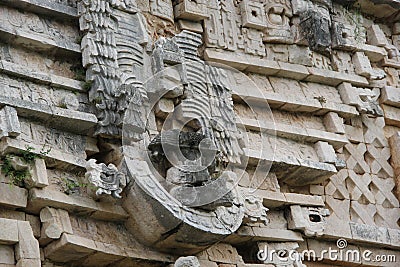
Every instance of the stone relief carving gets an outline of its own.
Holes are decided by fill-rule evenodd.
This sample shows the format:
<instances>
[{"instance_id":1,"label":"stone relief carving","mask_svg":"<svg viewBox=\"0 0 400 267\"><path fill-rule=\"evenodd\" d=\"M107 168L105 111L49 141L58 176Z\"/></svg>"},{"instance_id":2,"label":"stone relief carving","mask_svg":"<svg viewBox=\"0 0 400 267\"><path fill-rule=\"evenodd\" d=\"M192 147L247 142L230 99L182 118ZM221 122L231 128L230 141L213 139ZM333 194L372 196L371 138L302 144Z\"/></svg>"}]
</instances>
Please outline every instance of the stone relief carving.
<instances>
[{"instance_id":1,"label":"stone relief carving","mask_svg":"<svg viewBox=\"0 0 400 267\"><path fill-rule=\"evenodd\" d=\"M152 14L161 18L174 22L173 10L172 1L170 0L150 0L150 9Z\"/></svg>"},{"instance_id":2,"label":"stone relief carving","mask_svg":"<svg viewBox=\"0 0 400 267\"><path fill-rule=\"evenodd\" d=\"M314 2L301 0L293 3L292 4L298 3L296 13L299 14L300 20L299 26L300 24L301 33L308 42L308 44L311 50L321 53L321 54L329 56L331 51L331 19L329 9L331 2L329 1L312 3Z\"/></svg>"},{"instance_id":3,"label":"stone relief carving","mask_svg":"<svg viewBox=\"0 0 400 267\"><path fill-rule=\"evenodd\" d=\"M211 244L240 226L243 216L243 205L238 193L233 186L237 178L235 173L226 168L229 162L240 163L242 151L239 144L241 138L237 131L230 88L226 73L221 69L207 65L198 57L197 50L202 42L201 35L186 30L171 38L157 40L152 56L154 79L145 85L148 95L146 102L155 100L155 116L157 121L164 125L158 128L157 135L148 136L145 132L144 139L137 141L147 147L149 154L149 161L144 161L145 157L132 156L128 153L125 158L125 164L137 186L131 189L125 202L127 206L140 194L150 195L154 200L147 202L151 205L162 205L166 210L164 216L172 216L184 226L176 232L172 231L169 238L173 244L180 247L185 243L197 244L190 251L198 251L203 244ZM145 243L150 242L160 249L168 251L169 245L164 245L162 234L157 238L158 232L165 231L158 225L150 237L145 231L140 233ZM131 224L140 228L144 221L140 211L134 211L130 208L126 210L132 215ZM207 237L200 244L198 240L185 232L184 237L180 237L188 226L194 234L198 231L207 231ZM144 111L146 104L139 108Z\"/></svg>"},{"instance_id":4,"label":"stone relief carving","mask_svg":"<svg viewBox=\"0 0 400 267\"><path fill-rule=\"evenodd\" d=\"M248 222L252 223L257 222L261 222L266 225L269 221L267 217L267 214L268 208L264 207L263 202L262 204L262 199L251 195L247 195L249 196L246 196L244 202L245 214L245 218L244 223Z\"/></svg>"},{"instance_id":5,"label":"stone relief carving","mask_svg":"<svg viewBox=\"0 0 400 267\"><path fill-rule=\"evenodd\" d=\"M26 32L32 34L32 33L39 37L39 36L50 39L56 42L65 41L75 43L75 41L79 36L77 31L72 27L54 20L50 20L37 15L33 13L25 12L20 12L17 10L3 5L0 8L0 20L3 29L7 29L8 31L17 29L20 31Z\"/></svg>"},{"instance_id":6,"label":"stone relief carving","mask_svg":"<svg viewBox=\"0 0 400 267\"><path fill-rule=\"evenodd\" d=\"M265 11L266 15L266 25L267 23L266 31L264 31L264 41L271 43L282 43L293 44L294 40L290 25L290 19L293 15L291 6L289 1L285 0L267 0L264 6Z\"/></svg>"},{"instance_id":7,"label":"stone relief carving","mask_svg":"<svg viewBox=\"0 0 400 267\"><path fill-rule=\"evenodd\" d=\"M365 113L374 115L379 116L383 116L383 112L382 108L378 105L377 99L379 96L376 91L370 90L372 89L354 87L348 83L343 83L338 86L338 90L342 99L344 103L355 106L360 113Z\"/></svg>"},{"instance_id":8,"label":"stone relief carving","mask_svg":"<svg viewBox=\"0 0 400 267\"><path fill-rule=\"evenodd\" d=\"M326 225L326 217L330 215L329 210L322 208L307 207L303 207L298 205L292 205L288 210L288 214L287 218L288 222L288 228L292 230L299 230L303 232L307 236L319 236L323 235Z\"/></svg>"},{"instance_id":9,"label":"stone relief carving","mask_svg":"<svg viewBox=\"0 0 400 267\"><path fill-rule=\"evenodd\" d=\"M120 194L127 184L127 179L124 173L120 172L114 164L109 164L108 166L103 163L97 164L95 159L91 159L87 161L85 178L92 184L97 188L96 195L106 194L111 195L116 198L121 198Z\"/></svg>"},{"instance_id":10,"label":"stone relief carving","mask_svg":"<svg viewBox=\"0 0 400 267\"><path fill-rule=\"evenodd\" d=\"M135 1L118 1L104 0L96 1L88 0L80 2L78 8L80 15L80 28L85 34L82 40L82 48L83 66L87 68L86 78L91 85L89 92L89 101L93 102L97 110L97 116L99 120L99 124L96 134L108 137L120 136L123 117L128 107L128 103L132 97L137 95L137 90L145 98L145 93L139 80L140 70L143 64L142 59L143 49L139 43L141 41L145 43L146 38L144 37L145 31L139 14L131 14L135 9Z\"/></svg>"},{"instance_id":11,"label":"stone relief carving","mask_svg":"<svg viewBox=\"0 0 400 267\"><path fill-rule=\"evenodd\" d=\"M186 19L195 21L202 20L209 17L207 13L207 2L209 1L203 0L198 0L194 1L190 0L181 0L174 6L174 10L175 18L182 19Z\"/></svg>"},{"instance_id":12,"label":"stone relief carving","mask_svg":"<svg viewBox=\"0 0 400 267\"><path fill-rule=\"evenodd\" d=\"M156 70L168 62L185 62L182 76L185 77L185 98L181 100L180 109L177 119L182 120L186 118L197 118L201 133L187 133L176 130L165 131L152 140L148 147L153 155L153 162L157 165L166 166L173 165L166 173L167 182L174 185L186 185L172 188L170 192L185 205L192 204L188 202L195 193L192 189L186 187L210 183L216 172L220 171L218 166L232 162L239 163L241 150L238 141L238 136L235 123L232 119L234 117L232 101L230 95L230 89L225 86L224 78L226 74L219 69L205 65L197 56L197 47L202 43L199 35L184 31L170 40L164 40L156 47L157 53L153 54L155 58L154 62ZM219 205L232 205L232 200L230 196L226 196L213 203L202 207L211 209ZM236 175L232 173L226 173L227 180L235 180ZM173 151L169 158L164 150ZM183 158L174 152L182 150ZM220 185L220 189L226 189L225 185ZM195 158L201 158L201 161L196 161ZM177 168L175 163L182 166ZM203 148L197 149L201 144Z\"/></svg>"},{"instance_id":13,"label":"stone relief carving","mask_svg":"<svg viewBox=\"0 0 400 267\"><path fill-rule=\"evenodd\" d=\"M266 14L264 10L264 5L261 3L249 0L243 0L240 4L241 13L242 19L242 23L244 27L252 28L262 30L266 28L267 24L267 18Z\"/></svg>"}]
</instances>

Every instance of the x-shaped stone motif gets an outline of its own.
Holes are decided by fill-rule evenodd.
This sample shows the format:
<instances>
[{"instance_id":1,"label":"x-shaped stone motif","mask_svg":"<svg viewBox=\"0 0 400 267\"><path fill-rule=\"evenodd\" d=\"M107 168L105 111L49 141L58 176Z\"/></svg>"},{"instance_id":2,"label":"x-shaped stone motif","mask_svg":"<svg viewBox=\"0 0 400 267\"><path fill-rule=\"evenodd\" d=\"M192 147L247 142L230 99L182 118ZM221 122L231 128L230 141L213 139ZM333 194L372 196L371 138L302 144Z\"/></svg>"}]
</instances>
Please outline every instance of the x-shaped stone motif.
<instances>
[{"instance_id":1,"label":"x-shaped stone motif","mask_svg":"<svg viewBox=\"0 0 400 267\"><path fill-rule=\"evenodd\" d=\"M370 172L370 168L364 158L364 155L367 149L366 150L366 146L364 143L354 144L348 143L345 147L345 152L347 169L352 170L357 173L363 174L364 173L368 173Z\"/></svg>"},{"instance_id":2,"label":"x-shaped stone motif","mask_svg":"<svg viewBox=\"0 0 400 267\"><path fill-rule=\"evenodd\" d=\"M384 118L382 117L372 118L367 115L363 114L365 115L362 115L362 121L364 125L364 137L365 143L374 145L377 147L386 147L388 146L388 142L384 134L383 127L384 129L385 123Z\"/></svg>"},{"instance_id":3,"label":"x-shaped stone motif","mask_svg":"<svg viewBox=\"0 0 400 267\"><path fill-rule=\"evenodd\" d=\"M364 204L373 204L375 203L375 199L374 194L370 191L369 186L371 182L371 175L367 173L360 175L356 174L353 170L348 170L349 175L347 180L346 178L346 185L350 195L350 199L358 202Z\"/></svg>"},{"instance_id":4,"label":"x-shaped stone motif","mask_svg":"<svg viewBox=\"0 0 400 267\"><path fill-rule=\"evenodd\" d=\"M373 204L364 205L359 203L356 201L351 201L350 207L350 211L351 221L357 223L371 225L375 225L374 217L376 212L376 206Z\"/></svg>"},{"instance_id":5,"label":"x-shaped stone motif","mask_svg":"<svg viewBox=\"0 0 400 267\"><path fill-rule=\"evenodd\" d=\"M393 188L395 187L395 183L393 179L392 178L384 179L380 178L376 175L372 175L372 185L370 186L371 190L375 196L375 200L377 205L383 205L383 207L388 208L398 208L399 206L399 202L398 200L392 192Z\"/></svg>"},{"instance_id":6,"label":"x-shaped stone motif","mask_svg":"<svg viewBox=\"0 0 400 267\"><path fill-rule=\"evenodd\" d=\"M348 172L347 169L342 169L336 174L330 177L326 186L325 187L325 194L331 196L336 199L349 199L349 193L346 187L346 185L345 181L348 176Z\"/></svg>"},{"instance_id":7,"label":"x-shaped stone motif","mask_svg":"<svg viewBox=\"0 0 400 267\"><path fill-rule=\"evenodd\" d=\"M371 173L377 175L382 178L390 178L394 176L394 172L392 167L389 162L390 156L391 156L389 147L380 148L376 148L374 145L368 144L367 147L366 161L368 162L371 169Z\"/></svg>"}]
</instances>

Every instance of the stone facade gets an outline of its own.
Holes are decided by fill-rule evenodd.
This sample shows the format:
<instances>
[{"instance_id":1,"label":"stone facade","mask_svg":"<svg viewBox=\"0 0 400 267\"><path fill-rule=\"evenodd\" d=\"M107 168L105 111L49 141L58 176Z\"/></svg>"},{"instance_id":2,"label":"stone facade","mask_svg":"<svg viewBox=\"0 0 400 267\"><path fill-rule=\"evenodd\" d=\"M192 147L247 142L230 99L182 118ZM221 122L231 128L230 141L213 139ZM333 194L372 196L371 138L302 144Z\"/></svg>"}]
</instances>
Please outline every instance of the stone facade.
<instances>
[{"instance_id":1,"label":"stone facade","mask_svg":"<svg viewBox=\"0 0 400 267\"><path fill-rule=\"evenodd\" d=\"M0 267L65 267L70 266L165 267L400 266L400 4L394 0L23 0L1 0L0 8ZM327 249L337 250L335 255L325 253Z\"/></svg>"}]
</instances>

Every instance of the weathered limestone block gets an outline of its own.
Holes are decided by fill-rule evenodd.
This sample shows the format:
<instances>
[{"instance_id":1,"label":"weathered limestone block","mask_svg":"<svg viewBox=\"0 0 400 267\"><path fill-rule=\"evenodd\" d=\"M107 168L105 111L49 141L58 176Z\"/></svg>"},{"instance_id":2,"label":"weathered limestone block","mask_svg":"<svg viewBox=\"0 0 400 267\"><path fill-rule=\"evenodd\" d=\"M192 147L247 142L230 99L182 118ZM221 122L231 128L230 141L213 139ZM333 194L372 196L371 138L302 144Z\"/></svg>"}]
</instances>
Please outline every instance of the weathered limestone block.
<instances>
[{"instance_id":1,"label":"weathered limestone block","mask_svg":"<svg viewBox=\"0 0 400 267\"><path fill-rule=\"evenodd\" d=\"M374 226L374 225L359 224L352 222L350 224L352 235L352 239L358 241L375 243L386 244L390 244L390 236L387 228Z\"/></svg>"},{"instance_id":2,"label":"weathered limestone block","mask_svg":"<svg viewBox=\"0 0 400 267\"><path fill-rule=\"evenodd\" d=\"M207 1L205 0L192 1L190 0L181 0L174 6L174 10L175 18L178 19L185 19L193 21L197 21L202 20L209 17L209 16L207 12Z\"/></svg>"},{"instance_id":3,"label":"weathered limestone block","mask_svg":"<svg viewBox=\"0 0 400 267\"><path fill-rule=\"evenodd\" d=\"M356 107L360 113L366 113L375 115L379 116L383 116L383 112L376 101L373 100L376 96L376 93L370 89L366 89L354 87L349 83L346 82L339 85L338 88L341 97L344 103L347 104L352 105Z\"/></svg>"},{"instance_id":4,"label":"weathered limestone block","mask_svg":"<svg viewBox=\"0 0 400 267\"><path fill-rule=\"evenodd\" d=\"M360 75L372 80L379 80L384 79L386 75L384 71L380 69L376 70L372 68L369 60L367 56L362 52L356 52L353 56L352 61L355 67L355 72Z\"/></svg>"},{"instance_id":5,"label":"weathered limestone block","mask_svg":"<svg viewBox=\"0 0 400 267\"><path fill-rule=\"evenodd\" d=\"M368 43L379 47L384 47L388 45L388 41L384 33L380 27L379 25L373 24L368 28L367 29Z\"/></svg>"},{"instance_id":6,"label":"weathered limestone block","mask_svg":"<svg viewBox=\"0 0 400 267\"><path fill-rule=\"evenodd\" d=\"M202 265L200 265L200 263L197 257L191 256L187 256L189 257L184 257L178 258L173 267L202 267Z\"/></svg>"},{"instance_id":7,"label":"weathered limestone block","mask_svg":"<svg viewBox=\"0 0 400 267\"><path fill-rule=\"evenodd\" d=\"M39 218L39 217L33 215L27 214L26 215L26 221L28 221L29 222L33 232L35 238L39 238L41 234L41 222Z\"/></svg>"},{"instance_id":8,"label":"weathered limestone block","mask_svg":"<svg viewBox=\"0 0 400 267\"><path fill-rule=\"evenodd\" d=\"M40 267L40 259L39 242L35 238L33 234L32 229L29 222L23 221L17 221L18 233L18 242L15 248L15 253L16 259L19 263L21 261L20 266L24 266L28 267L28 265L24 265L27 260L32 263L31 267L36 267L36 266Z\"/></svg>"},{"instance_id":9,"label":"weathered limestone block","mask_svg":"<svg viewBox=\"0 0 400 267\"><path fill-rule=\"evenodd\" d=\"M112 264L115 266L116 262L126 259L128 263L132 261L137 264L135 261L143 262L143 260L169 263L174 261L172 256L152 251L147 249L146 253L142 252L145 250L143 246L128 247L106 242L99 241L95 241L91 238L87 238L76 235L73 235L64 233L60 239L51 243L45 247L44 251L47 258L56 262L65 263L78 261L81 265L80 266L90 265L91 262L95 266L106 266ZM127 265L121 264L121 267Z\"/></svg>"},{"instance_id":10,"label":"weathered limestone block","mask_svg":"<svg viewBox=\"0 0 400 267\"><path fill-rule=\"evenodd\" d=\"M1 218L0 221L0 229L2 229L2 231L0 231L0 240L2 244L14 244L18 242L19 240L19 235L18 224L16 220L6 219Z\"/></svg>"},{"instance_id":11,"label":"weathered limestone block","mask_svg":"<svg viewBox=\"0 0 400 267\"><path fill-rule=\"evenodd\" d=\"M326 142L318 141L319 142L315 143L314 147L319 158L321 162L330 163L336 163L337 159L334 148L330 144Z\"/></svg>"},{"instance_id":12,"label":"weathered limestone block","mask_svg":"<svg viewBox=\"0 0 400 267\"><path fill-rule=\"evenodd\" d=\"M385 125L391 125L393 126L400 127L400 109L397 107L395 107L387 105L381 105L382 108L384 113L385 118L384 116Z\"/></svg>"},{"instance_id":13,"label":"weathered limestone block","mask_svg":"<svg viewBox=\"0 0 400 267\"><path fill-rule=\"evenodd\" d=\"M361 44L363 45L358 45L358 50L364 52L367 56L371 62L378 62L383 60L388 54L386 50L384 48L371 45L367 44Z\"/></svg>"},{"instance_id":14,"label":"weathered limestone block","mask_svg":"<svg viewBox=\"0 0 400 267\"><path fill-rule=\"evenodd\" d=\"M17 211L4 208L0 208L0 218L10 219L24 221L26 218L26 216L24 212Z\"/></svg>"},{"instance_id":15,"label":"weathered limestone block","mask_svg":"<svg viewBox=\"0 0 400 267\"><path fill-rule=\"evenodd\" d=\"M56 209L48 207L45 208L40 211L40 221L42 222L41 237L41 243L49 243L47 242L52 241L48 239L59 239L63 233L73 234L73 232L68 212L64 210L60 209Z\"/></svg>"},{"instance_id":16,"label":"weathered limestone block","mask_svg":"<svg viewBox=\"0 0 400 267\"><path fill-rule=\"evenodd\" d=\"M307 236L319 236L323 235L326 225L326 217L330 214L329 210L323 208L303 207L296 205L291 205L288 211L288 228L294 230L299 230L303 232Z\"/></svg>"},{"instance_id":17,"label":"weathered limestone block","mask_svg":"<svg viewBox=\"0 0 400 267\"><path fill-rule=\"evenodd\" d=\"M345 132L343 120L337 113L333 112L328 112L324 117L324 125L326 129L330 132L336 133L339 134L345 134Z\"/></svg>"},{"instance_id":18,"label":"weathered limestone block","mask_svg":"<svg viewBox=\"0 0 400 267\"><path fill-rule=\"evenodd\" d=\"M51 207L58 208L83 214L90 214L90 217L101 220L112 221L122 221L127 218L127 214L121 206L117 206L111 202L98 202L91 198L77 196L67 195L62 192L46 188L41 189L33 188L31 191L29 204L27 208L31 213L39 214L42 209L49 206Z\"/></svg>"},{"instance_id":19,"label":"weathered limestone block","mask_svg":"<svg viewBox=\"0 0 400 267\"><path fill-rule=\"evenodd\" d=\"M394 87L390 86L384 86L381 91L380 102L391 106L398 107L400 108L400 92L399 88Z\"/></svg>"},{"instance_id":20,"label":"weathered limestone block","mask_svg":"<svg viewBox=\"0 0 400 267\"><path fill-rule=\"evenodd\" d=\"M8 245L0 245L0 266L2 266L8 264L13 265L15 264L14 251L13 247Z\"/></svg>"},{"instance_id":21,"label":"weathered limestone block","mask_svg":"<svg viewBox=\"0 0 400 267\"><path fill-rule=\"evenodd\" d=\"M296 45L292 45L288 47L289 57L289 63L297 64L305 66L309 66L311 67L313 63L312 60L312 53L310 49L308 47Z\"/></svg>"},{"instance_id":22,"label":"weathered limestone block","mask_svg":"<svg viewBox=\"0 0 400 267\"><path fill-rule=\"evenodd\" d=\"M3 205L7 207L16 208L25 208L27 205L27 200L28 192L26 189L15 186L10 186L9 184L1 183L0 184L0 205Z\"/></svg>"},{"instance_id":23,"label":"weathered limestone block","mask_svg":"<svg viewBox=\"0 0 400 267\"><path fill-rule=\"evenodd\" d=\"M9 106L4 106L0 111L0 139L5 136L15 137L19 135L21 132L21 128L17 112L14 108Z\"/></svg>"}]
</instances>

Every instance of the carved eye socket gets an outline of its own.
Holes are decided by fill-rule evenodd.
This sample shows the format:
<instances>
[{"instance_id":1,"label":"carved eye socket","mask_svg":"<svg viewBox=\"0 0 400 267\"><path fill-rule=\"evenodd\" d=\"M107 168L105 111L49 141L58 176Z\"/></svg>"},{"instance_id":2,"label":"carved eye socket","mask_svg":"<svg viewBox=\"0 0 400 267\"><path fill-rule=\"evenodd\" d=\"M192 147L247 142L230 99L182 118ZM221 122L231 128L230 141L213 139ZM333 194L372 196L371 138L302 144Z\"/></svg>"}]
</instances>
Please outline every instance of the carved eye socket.
<instances>
[{"instance_id":1,"label":"carved eye socket","mask_svg":"<svg viewBox=\"0 0 400 267\"><path fill-rule=\"evenodd\" d=\"M348 34L345 32L342 33L342 38L348 38Z\"/></svg>"},{"instance_id":2,"label":"carved eye socket","mask_svg":"<svg viewBox=\"0 0 400 267\"><path fill-rule=\"evenodd\" d=\"M257 17L258 15L256 10L252 10L252 12L251 13L253 17Z\"/></svg>"},{"instance_id":3,"label":"carved eye socket","mask_svg":"<svg viewBox=\"0 0 400 267\"><path fill-rule=\"evenodd\" d=\"M313 222L321 222L322 220L320 215L316 214L310 214L309 217L310 221Z\"/></svg>"}]
</instances>

